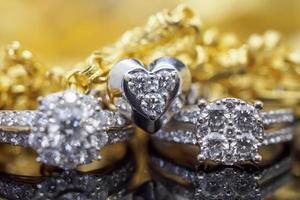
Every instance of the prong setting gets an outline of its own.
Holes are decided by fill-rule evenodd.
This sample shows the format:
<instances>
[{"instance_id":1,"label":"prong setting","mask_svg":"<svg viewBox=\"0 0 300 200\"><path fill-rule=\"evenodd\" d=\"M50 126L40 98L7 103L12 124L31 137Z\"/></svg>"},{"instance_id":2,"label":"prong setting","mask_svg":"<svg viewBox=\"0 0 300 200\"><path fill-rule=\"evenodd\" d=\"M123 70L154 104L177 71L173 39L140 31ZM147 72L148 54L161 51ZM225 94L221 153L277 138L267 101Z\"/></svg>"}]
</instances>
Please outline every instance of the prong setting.
<instances>
[{"instance_id":1,"label":"prong setting","mask_svg":"<svg viewBox=\"0 0 300 200\"><path fill-rule=\"evenodd\" d=\"M201 109L206 107L207 105L207 101L204 99L199 99L197 103L198 107Z\"/></svg>"},{"instance_id":2,"label":"prong setting","mask_svg":"<svg viewBox=\"0 0 300 200\"><path fill-rule=\"evenodd\" d=\"M42 99L41 105L37 112L33 125L32 131L29 137L29 145L35 149L39 153L38 161L51 165L58 166L65 169L74 168L78 165L88 163L98 158L99 151L107 142L108 136L104 129L99 130L99 125L101 125L99 116L103 112L100 108L96 99L91 96L83 95L72 90L68 90L63 92L53 94Z\"/></svg>"},{"instance_id":3,"label":"prong setting","mask_svg":"<svg viewBox=\"0 0 300 200\"><path fill-rule=\"evenodd\" d=\"M263 102L260 101L256 101L254 104L255 108L258 110L262 110L263 108Z\"/></svg>"},{"instance_id":4,"label":"prong setting","mask_svg":"<svg viewBox=\"0 0 300 200\"><path fill-rule=\"evenodd\" d=\"M262 144L263 132L263 126L261 118L256 106L247 103L239 99L227 98L210 103L202 104L197 123L196 122L197 134L197 138L201 138L201 141L197 142L200 144L200 152L199 156L204 160L212 160L218 163L222 163L228 165L238 164L248 160L258 160L259 157L258 150Z\"/></svg>"}]
</instances>

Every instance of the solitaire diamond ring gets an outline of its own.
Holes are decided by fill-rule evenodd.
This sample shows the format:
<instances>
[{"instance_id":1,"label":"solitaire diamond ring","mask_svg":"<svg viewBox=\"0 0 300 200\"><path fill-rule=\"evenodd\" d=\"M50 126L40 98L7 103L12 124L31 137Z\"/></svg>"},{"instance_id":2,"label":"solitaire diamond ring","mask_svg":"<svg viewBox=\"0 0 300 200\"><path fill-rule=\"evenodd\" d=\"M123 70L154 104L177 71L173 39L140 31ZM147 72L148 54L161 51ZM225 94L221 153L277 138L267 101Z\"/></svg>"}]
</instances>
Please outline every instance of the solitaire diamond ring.
<instances>
[{"instance_id":1,"label":"solitaire diamond ring","mask_svg":"<svg viewBox=\"0 0 300 200\"><path fill-rule=\"evenodd\" d=\"M182 95L190 90L191 80L191 76L187 67L180 61L174 58L168 57L163 57L156 60L149 65L148 69L141 63L134 59L125 59L120 61L113 66L109 74L108 85L109 93L119 109L126 117L131 119L140 127L149 133L153 133L160 129L164 122L171 117L172 113L179 111L182 107L185 100Z\"/></svg>"},{"instance_id":2,"label":"solitaire diamond ring","mask_svg":"<svg viewBox=\"0 0 300 200\"><path fill-rule=\"evenodd\" d=\"M291 141L293 137L293 126L285 126L294 122L294 116L292 110L286 109L264 112L260 111L263 107L261 102L257 102L253 105L239 99L231 98L227 98L209 103L201 99L198 106L192 106L183 110L174 117L174 121L183 123L192 124L192 128L187 128L187 130L169 130L163 129L156 133L153 137L161 140L178 143L200 145L199 153L197 158L200 164L206 161L213 161L217 163L228 165L240 164L246 161L251 161L255 163L259 163L261 159L259 152L259 148L263 145L277 144Z\"/></svg>"},{"instance_id":3,"label":"solitaire diamond ring","mask_svg":"<svg viewBox=\"0 0 300 200\"><path fill-rule=\"evenodd\" d=\"M99 150L106 145L125 141L130 139L133 133L133 129L127 121L118 112L114 112L102 109L99 105L98 100L92 96L81 94L72 90L67 90L62 92L56 93L39 99L39 106L37 110L31 111L0 111L0 142L5 143L30 147L37 151L38 155L37 161L46 164L68 169L74 168L79 165L88 163L101 158L99 154Z\"/></svg>"}]
</instances>

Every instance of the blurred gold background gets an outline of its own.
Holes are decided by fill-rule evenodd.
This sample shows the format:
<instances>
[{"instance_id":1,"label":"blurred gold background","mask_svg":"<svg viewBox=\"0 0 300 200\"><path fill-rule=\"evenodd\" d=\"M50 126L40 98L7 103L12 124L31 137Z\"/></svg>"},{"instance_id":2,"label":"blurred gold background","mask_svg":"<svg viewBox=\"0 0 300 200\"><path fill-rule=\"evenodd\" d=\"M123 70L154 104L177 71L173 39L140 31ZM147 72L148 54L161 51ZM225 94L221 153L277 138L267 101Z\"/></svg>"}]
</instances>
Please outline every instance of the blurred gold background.
<instances>
[{"instance_id":1,"label":"blurred gold background","mask_svg":"<svg viewBox=\"0 0 300 200\"><path fill-rule=\"evenodd\" d=\"M300 42L299 38L300 28L300 2L296 0L253 0L249 1L239 0L189 0L185 1L173 0L153 0L149 1L127 0L67 0L63 1L57 0L44 0L40 1L36 0L0 0L0 47L4 47L13 40L18 40L28 49L35 53L39 60L48 65L62 65L69 67L82 60L94 50L113 42L125 31L135 26L144 24L148 17L154 13L166 8L173 8L179 3L184 3L191 6L202 19L205 26L217 26L221 31L234 32L242 39L248 37L251 33L256 32L261 33L268 29L280 30L294 48L300 48Z\"/></svg>"}]
</instances>

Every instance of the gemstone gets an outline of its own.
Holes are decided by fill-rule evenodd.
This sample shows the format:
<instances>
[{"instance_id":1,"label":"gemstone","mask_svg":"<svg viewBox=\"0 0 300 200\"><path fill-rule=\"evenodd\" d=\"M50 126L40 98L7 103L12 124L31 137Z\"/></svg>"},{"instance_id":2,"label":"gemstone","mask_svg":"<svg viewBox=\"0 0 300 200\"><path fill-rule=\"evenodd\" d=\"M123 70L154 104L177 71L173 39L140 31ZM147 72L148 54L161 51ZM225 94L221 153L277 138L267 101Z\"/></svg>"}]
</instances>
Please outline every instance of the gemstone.
<instances>
[{"instance_id":1,"label":"gemstone","mask_svg":"<svg viewBox=\"0 0 300 200\"><path fill-rule=\"evenodd\" d=\"M201 152L205 157L205 159L216 160L222 161L229 149L228 140L227 142L226 137L220 134L216 133L212 133L203 138L202 146L201 147Z\"/></svg>"},{"instance_id":2,"label":"gemstone","mask_svg":"<svg viewBox=\"0 0 300 200\"><path fill-rule=\"evenodd\" d=\"M141 101L141 107L144 113L145 113L151 117L154 118L156 118L163 113L165 105L165 100L162 95L155 93L149 93L148 95L147 93Z\"/></svg>"},{"instance_id":3,"label":"gemstone","mask_svg":"<svg viewBox=\"0 0 300 200\"><path fill-rule=\"evenodd\" d=\"M237 107L237 111L234 114L234 121L239 130L240 130L243 132L251 131L257 127L254 126L257 120L256 116L255 115L257 111L256 110L253 106L245 105L241 105Z\"/></svg>"},{"instance_id":4,"label":"gemstone","mask_svg":"<svg viewBox=\"0 0 300 200\"><path fill-rule=\"evenodd\" d=\"M155 71L151 71L149 72L143 69L138 69L129 72L126 76L127 78L127 82L128 88L131 93L130 100L134 95L134 100L140 104L141 111L146 115L151 118L156 119L164 113L167 108L165 107L172 104L167 104L167 101L172 100L178 94L175 94L176 85L179 81L178 75L176 70L172 69L162 69Z\"/></svg>"},{"instance_id":5,"label":"gemstone","mask_svg":"<svg viewBox=\"0 0 300 200\"><path fill-rule=\"evenodd\" d=\"M226 111L224 106L219 105L215 104L211 104L207 109L210 117L209 118L209 126L212 132L220 132L224 127L226 119L225 115Z\"/></svg>"},{"instance_id":6,"label":"gemstone","mask_svg":"<svg viewBox=\"0 0 300 200\"><path fill-rule=\"evenodd\" d=\"M155 76L157 75L152 74L147 77L145 86L144 91L152 92L156 92L158 91L160 87L159 83L160 83L159 77Z\"/></svg>"},{"instance_id":7,"label":"gemstone","mask_svg":"<svg viewBox=\"0 0 300 200\"><path fill-rule=\"evenodd\" d=\"M251 156L256 153L258 141L251 135L246 135L244 134L240 136L237 136L233 143L232 143L234 154L235 157L246 160L247 159L251 159Z\"/></svg>"},{"instance_id":8,"label":"gemstone","mask_svg":"<svg viewBox=\"0 0 300 200\"><path fill-rule=\"evenodd\" d=\"M252 105L238 99L229 98L213 102L208 104L206 107L202 108L198 117L197 128L197 136L201 147L200 156L203 160L213 160L225 163L225 164L232 165L239 161L248 160L255 161L258 154L258 147L262 144L263 132L263 124L258 110Z\"/></svg>"},{"instance_id":9,"label":"gemstone","mask_svg":"<svg viewBox=\"0 0 300 200\"><path fill-rule=\"evenodd\" d=\"M159 88L163 88L170 91L174 89L176 85L176 75L177 75L175 71L171 71L161 70L157 72L157 75L159 78L158 77L159 81Z\"/></svg>"},{"instance_id":10,"label":"gemstone","mask_svg":"<svg viewBox=\"0 0 300 200\"><path fill-rule=\"evenodd\" d=\"M108 139L107 133L101 129L105 124L95 123L95 121L105 121L105 118L100 115L103 111L95 111L98 104L97 100L90 96L84 95L71 90L53 94L44 98L41 102L41 104L37 111L36 117L33 123L32 133L29 136L29 145L36 149L39 155L38 160L43 163L56 166L67 169L76 167L78 165L87 163L99 158L99 149L105 145Z\"/></svg>"},{"instance_id":11,"label":"gemstone","mask_svg":"<svg viewBox=\"0 0 300 200\"><path fill-rule=\"evenodd\" d=\"M138 94L143 92L146 85L147 79L147 74L143 71L134 71L130 73L129 76L128 86L130 90L133 94L138 95Z\"/></svg>"}]
</instances>

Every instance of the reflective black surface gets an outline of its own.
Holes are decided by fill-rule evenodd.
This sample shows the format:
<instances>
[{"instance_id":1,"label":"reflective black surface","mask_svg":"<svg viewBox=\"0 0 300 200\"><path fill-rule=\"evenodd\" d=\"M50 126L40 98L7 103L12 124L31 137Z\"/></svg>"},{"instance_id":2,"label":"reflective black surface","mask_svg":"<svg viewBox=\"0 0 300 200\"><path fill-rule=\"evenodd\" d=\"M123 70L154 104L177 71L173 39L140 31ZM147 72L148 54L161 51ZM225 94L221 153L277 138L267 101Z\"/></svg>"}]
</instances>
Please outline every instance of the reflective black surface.
<instances>
[{"instance_id":1,"label":"reflective black surface","mask_svg":"<svg viewBox=\"0 0 300 200\"><path fill-rule=\"evenodd\" d=\"M293 177L290 170L292 160L288 157L265 169L246 170L232 167L219 167L213 170L198 172L188 169L158 157L151 157L151 172L152 180L133 187L129 187L129 181L133 175L134 164L131 162L109 173L103 174L80 173L73 171L64 171L53 176L30 181L24 177L18 177L5 174L1 174L0 181L0 190L1 196L5 199L53 199L66 200L107 199L143 199L147 200L182 199L190 199L239 200L237 199L246 200L267 199L272 196L276 199L280 199L276 194L278 191L287 190L290 184L297 180ZM292 198L282 198L285 199L294 199Z\"/></svg>"},{"instance_id":2,"label":"reflective black surface","mask_svg":"<svg viewBox=\"0 0 300 200\"><path fill-rule=\"evenodd\" d=\"M273 195L274 192L289 182L291 178L290 167L291 169L291 158L287 157L283 158L273 165L262 169L243 169L235 167L230 167L220 166L212 170L200 171L195 171L182 167L162 158L156 157L152 157L153 169L152 174L157 183L160 188L157 192L165 190L169 195L168 199L196 199L200 200L205 199L226 199L239 200L237 199L245 200L264 199Z\"/></svg>"},{"instance_id":3,"label":"reflective black surface","mask_svg":"<svg viewBox=\"0 0 300 200\"><path fill-rule=\"evenodd\" d=\"M0 193L2 197L6 199L35 200L48 200L53 199L66 200L107 199L108 197L113 198L120 198L125 195L125 189L128 182L132 177L134 170L134 165L132 161L128 161L112 171L97 173L99 172L87 173L83 173L75 171L63 171L53 174L55 175L44 177L28 177L12 175L2 173L0 177Z\"/></svg>"}]
</instances>

